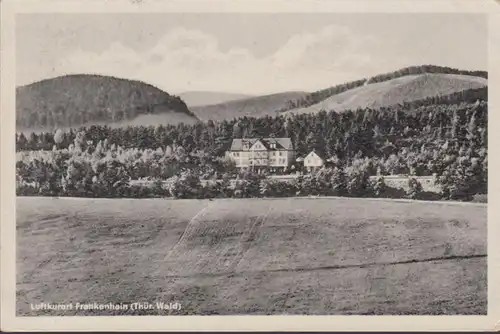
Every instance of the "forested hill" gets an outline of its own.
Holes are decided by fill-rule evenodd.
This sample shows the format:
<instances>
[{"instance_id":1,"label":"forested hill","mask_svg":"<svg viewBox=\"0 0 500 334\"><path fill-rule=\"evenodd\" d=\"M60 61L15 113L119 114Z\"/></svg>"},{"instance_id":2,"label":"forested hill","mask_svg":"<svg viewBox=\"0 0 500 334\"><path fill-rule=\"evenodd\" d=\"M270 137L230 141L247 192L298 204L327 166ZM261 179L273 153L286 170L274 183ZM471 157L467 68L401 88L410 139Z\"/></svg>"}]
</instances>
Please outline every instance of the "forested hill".
<instances>
[{"instance_id":1,"label":"forested hill","mask_svg":"<svg viewBox=\"0 0 500 334\"><path fill-rule=\"evenodd\" d=\"M441 74L422 74L420 75L411 75L383 82L370 84L343 92L332 96L327 99L309 107L293 109L284 113L315 113L321 110L333 110L340 112L347 110L355 110L361 108L370 108L374 109L412 102L427 98L438 97L461 92L467 90L484 88L487 87L487 80L483 78L479 77L461 75Z\"/></svg>"},{"instance_id":2,"label":"forested hill","mask_svg":"<svg viewBox=\"0 0 500 334\"><path fill-rule=\"evenodd\" d=\"M79 75L68 75L45 80L17 88L16 93L16 126L18 130L37 129L52 129L62 127L74 127L93 124L140 125L189 123L189 124L199 121L179 97L171 95L153 86L139 81L129 80L106 76L81 74Z\"/></svg>"},{"instance_id":3,"label":"forested hill","mask_svg":"<svg viewBox=\"0 0 500 334\"><path fill-rule=\"evenodd\" d=\"M380 83L407 76L423 74L447 74L465 76L470 76L473 81L476 78L488 79L488 73L485 71L470 71L462 70L446 67L431 65L422 65L403 68L392 72L378 75L338 85L314 92L305 95L305 96L287 101L284 106L276 110L279 112L283 112L294 109L310 107L335 95L360 87L372 84ZM434 95L439 95L440 93L438 89ZM470 88L479 88L477 87L467 87ZM416 99L424 98L422 96Z\"/></svg>"}]
</instances>

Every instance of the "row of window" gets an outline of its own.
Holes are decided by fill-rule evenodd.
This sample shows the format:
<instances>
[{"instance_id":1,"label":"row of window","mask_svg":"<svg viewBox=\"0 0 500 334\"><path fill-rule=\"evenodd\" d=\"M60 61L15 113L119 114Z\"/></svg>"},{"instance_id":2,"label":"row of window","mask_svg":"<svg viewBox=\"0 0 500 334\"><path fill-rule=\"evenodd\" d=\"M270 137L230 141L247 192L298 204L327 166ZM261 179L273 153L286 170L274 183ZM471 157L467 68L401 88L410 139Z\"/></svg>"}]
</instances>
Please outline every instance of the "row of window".
<instances>
[{"instance_id":1,"label":"row of window","mask_svg":"<svg viewBox=\"0 0 500 334\"><path fill-rule=\"evenodd\" d=\"M285 152L281 151L274 151L269 153L271 154L269 155L284 156L285 156ZM267 156L267 152L262 153L258 152L254 152L253 155L253 156L258 157L265 157ZM240 152L234 152L232 153L234 157L238 157L240 156Z\"/></svg>"},{"instance_id":2,"label":"row of window","mask_svg":"<svg viewBox=\"0 0 500 334\"><path fill-rule=\"evenodd\" d=\"M252 156L255 158L262 158L260 159L255 159L256 162L253 164L266 164L267 157L265 156ZM286 159L280 159L270 158L269 160L271 164L276 164L274 163L282 164L286 163ZM309 158L305 160L305 163L308 164L318 163L318 161L314 161L317 159ZM232 153L234 157L238 157L240 156L240 152L234 152ZM283 152L279 152L280 154L278 155L283 156ZM254 162L250 161L250 165Z\"/></svg>"},{"instance_id":3,"label":"row of window","mask_svg":"<svg viewBox=\"0 0 500 334\"><path fill-rule=\"evenodd\" d=\"M267 165L267 160L263 159L254 159L256 160L251 160L248 162L252 165ZM271 159L269 160L270 164L284 164L286 163L286 159Z\"/></svg>"},{"instance_id":4,"label":"row of window","mask_svg":"<svg viewBox=\"0 0 500 334\"><path fill-rule=\"evenodd\" d=\"M284 164L288 161L285 159L269 159L271 160L263 159L254 159L252 160L247 160L246 163L251 164L260 165L267 165L268 163L272 165L275 164ZM246 162L243 162L244 165L245 163Z\"/></svg>"}]
</instances>

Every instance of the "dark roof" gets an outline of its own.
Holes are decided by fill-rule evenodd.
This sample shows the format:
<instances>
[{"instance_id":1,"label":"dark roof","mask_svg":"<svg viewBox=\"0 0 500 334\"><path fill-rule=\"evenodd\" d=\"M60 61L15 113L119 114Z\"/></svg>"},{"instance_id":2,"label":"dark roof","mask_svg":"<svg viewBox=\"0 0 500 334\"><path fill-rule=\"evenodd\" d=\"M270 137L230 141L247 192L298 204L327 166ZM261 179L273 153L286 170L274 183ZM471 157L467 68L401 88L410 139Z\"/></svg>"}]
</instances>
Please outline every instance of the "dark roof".
<instances>
[{"instance_id":1,"label":"dark roof","mask_svg":"<svg viewBox=\"0 0 500 334\"><path fill-rule=\"evenodd\" d=\"M248 142L249 149L256 141L261 141L265 147L269 150L274 150L271 148L271 144L274 143L276 144L276 150L293 150L293 146L290 138L246 138L242 139L237 137L237 139L233 139L230 151L243 151L243 144L245 141Z\"/></svg>"}]
</instances>

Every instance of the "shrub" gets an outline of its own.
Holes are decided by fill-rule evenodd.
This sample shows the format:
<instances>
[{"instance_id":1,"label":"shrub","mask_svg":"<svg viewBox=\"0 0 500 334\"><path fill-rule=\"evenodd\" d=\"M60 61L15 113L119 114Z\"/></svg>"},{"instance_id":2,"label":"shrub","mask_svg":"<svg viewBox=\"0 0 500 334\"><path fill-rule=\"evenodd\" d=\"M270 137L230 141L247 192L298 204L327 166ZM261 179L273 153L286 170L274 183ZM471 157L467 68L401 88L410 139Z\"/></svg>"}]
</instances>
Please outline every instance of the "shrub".
<instances>
[{"instance_id":1,"label":"shrub","mask_svg":"<svg viewBox=\"0 0 500 334\"><path fill-rule=\"evenodd\" d=\"M260 194L260 186L261 180L265 179L265 177L251 171L245 171L239 175L240 179L237 180L234 186L233 190L235 196L248 197L258 197Z\"/></svg>"},{"instance_id":2,"label":"shrub","mask_svg":"<svg viewBox=\"0 0 500 334\"><path fill-rule=\"evenodd\" d=\"M355 168L357 167L352 166L347 168L346 176L347 178L346 190L348 195L354 197L363 197L369 195L369 174L367 169L362 167Z\"/></svg>"},{"instance_id":3,"label":"shrub","mask_svg":"<svg viewBox=\"0 0 500 334\"><path fill-rule=\"evenodd\" d=\"M410 199L420 199L423 191L422 186L420 182L414 178L410 178L408 181L408 186L407 197Z\"/></svg>"},{"instance_id":4,"label":"shrub","mask_svg":"<svg viewBox=\"0 0 500 334\"><path fill-rule=\"evenodd\" d=\"M472 201L478 203L487 203L487 194L476 194L475 196L474 194Z\"/></svg>"},{"instance_id":5,"label":"shrub","mask_svg":"<svg viewBox=\"0 0 500 334\"><path fill-rule=\"evenodd\" d=\"M333 191L332 184L333 170L330 168L322 168L313 174L313 178L315 182L314 186L315 188L315 192L319 195L331 195Z\"/></svg>"},{"instance_id":6,"label":"shrub","mask_svg":"<svg viewBox=\"0 0 500 334\"><path fill-rule=\"evenodd\" d=\"M98 160L93 164L92 168L95 175L92 179L93 183L91 187L93 194L102 197L117 197L126 193L126 189L129 185L130 176L129 176L127 167L123 163L116 159L110 158L105 158L107 159Z\"/></svg>"},{"instance_id":7,"label":"shrub","mask_svg":"<svg viewBox=\"0 0 500 334\"><path fill-rule=\"evenodd\" d=\"M372 188L373 194L377 197L384 197L386 196L387 188L384 178L380 176L373 182L371 186Z\"/></svg>"},{"instance_id":8,"label":"shrub","mask_svg":"<svg viewBox=\"0 0 500 334\"><path fill-rule=\"evenodd\" d=\"M341 168L334 168L334 169L331 176L331 181L332 195L335 196L342 196L346 195L347 191L347 182L346 175L343 169Z\"/></svg>"},{"instance_id":9,"label":"shrub","mask_svg":"<svg viewBox=\"0 0 500 334\"><path fill-rule=\"evenodd\" d=\"M147 186L141 185L132 185L128 187L127 187L126 191L123 193L123 197L132 198L145 198L154 197L154 195L152 191L152 188Z\"/></svg>"},{"instance_id":10,"label":"shrub","mask_svg":"<svg viewBox=\"0 0 500 334\"><path fill-rule=\"evenodd\" d=\"M298 195L319 195L320 193L320 188L316 178L312 175L311 174L308 174L301 176L296 180L297 182Z\"/></svg>"},{"instance_id":11,"label":"shrub","mask_svg":"<svg viewBox=\"0 0 500 334\"><path fill-rule=\"evenodd\" d=\"M167 197L171 196L170 192L168 188L161 179L158 179L154 181L152 186L151 189L151 193L156 197Z\"/></svg>"},{"instance_id":12,"label":"shrub","mask_svg":"<svg viewBox=\"0 0 500 334\"><path fill-rule=\"evenodd\" d=\"M227 198L232 196L229 182L221 181L213 181L211 182L207 182L202 188L202 197L205 198Z\"/></svg>"},{"instance_id":13,"label":"shrub","mask_svg":"<svg viewBox=\"0 0 500 334\"><path fill-rule=\"evenodd\" d=\"M243 198L243 193L241 189L234 189L233 197L238 198Z\"/></svg>"},{"instance_id":14,"label":"shrub","mask_svg":"<svg viewBox=\"0 0 500 334\"><path fill-rule=\"evenodd\" d=\"M260 195L264 196L265 197L269 197L274 195L273 183L277 181L265 179L260 182L260 186L259 189Z\"/></svg>"},{"instance_id":15,"label":"shrub","mask_svg":"<svg viewBox=\"0 0 500 334\"><path fill-rule=\"evenodd\" d=\"M295 185L289 182L270 179L261 180L260 187L260 195L267 197L286 197L295 195L296 191Z\"/></svg>"},{"instance_id":16,"label":"shrub","mask_svg":"<svg viewBox=\"0 0 500 334\"><path fill-rule=\"evenodd\" d=\"M233 190L233 196L239 198L243 198L258 197L260 194L260 180L254 179L248 180L242 179L244 180L237 180L232 188Z\"/></svg>"},{"instance_id":17,"label":"shrub","mask_svg":"<svg viewBox=\"0 0 500 334\"><path fill-rule=\"evenodd\" d=\"M405 190L403 188L399 188L391 187L386 185L383 197L388 198L396 199L400 199L407 198L407 194Z\"/></svg>"},{"instance_id":18,"label":"shrub","mask_svg":"<svg viewBox=\"0 0 500 334\"><path fill-rule=\"evenodd\" d=\"M171 195L176 198L198 198L202 192L202 188L201 183L199 178L196 174L191 171L183 171L179 176L175 176L171 179L169 183L168 190Z\"/></svg>"},{"instance_id":19,"label":"shrub","mask_svg":"<svg viewBox=\"0 0 500 334\"><path fill-rule=\"evenodd\" d=\"M441 185L443 198L454 200L472 200L474 195L487 193L487 176L483 168L482 162L477 158L460 157L443 172L441 176L437 178L437 184Z\"/></svg>"},{"instance_id":20,"label":"shrub","mask_svg":"<svg viewBox=\"0 0 500 334\"><path fill-rule=\"evenodd\" d=\"M313 195L317 196L322 195L331 195L333 191L332 184L333 170L329 168L321 168L321 169L311 174L301 175L291 184L289 190L296 192L297 195Z\"/></svg>"},{"instance_id":21,"label":"shrub","mask_svg":"<svg viewBox=\"0 0 500 334\"><path fill-rule=\"evenodd\" d=\"M34 186L36 185L26 183L22 181L18 181L16 185L16 196L35 196L39 195L38 188Z\"/></svg>"}]
</instances>

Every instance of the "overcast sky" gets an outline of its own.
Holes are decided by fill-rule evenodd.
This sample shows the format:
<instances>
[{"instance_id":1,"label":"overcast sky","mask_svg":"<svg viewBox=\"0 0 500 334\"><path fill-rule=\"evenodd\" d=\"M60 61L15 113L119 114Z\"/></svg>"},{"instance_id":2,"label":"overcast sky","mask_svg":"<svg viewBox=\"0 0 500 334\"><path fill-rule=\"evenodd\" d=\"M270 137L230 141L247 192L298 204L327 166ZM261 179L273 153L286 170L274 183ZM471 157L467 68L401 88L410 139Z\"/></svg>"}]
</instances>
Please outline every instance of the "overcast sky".
<instances>
[{"instance_id":1,"label":"overcast sky","mask_svg":"<svg viewBox=\"0 0 500 334\"><path fill-rule=\"evenodd\" d=\"M341 14L337 13L285 14L268 13L228 14L20 14L16 21L16 56L17 86L48 78L73 73L94 73L141 80L154 85L170 93L198 90L259 94L296 90L312 91L348 81L395 70L402 67L421 64L432 64L474 70L487 70L487 20L480 14Z\"/></svg>"}]
</instances>

